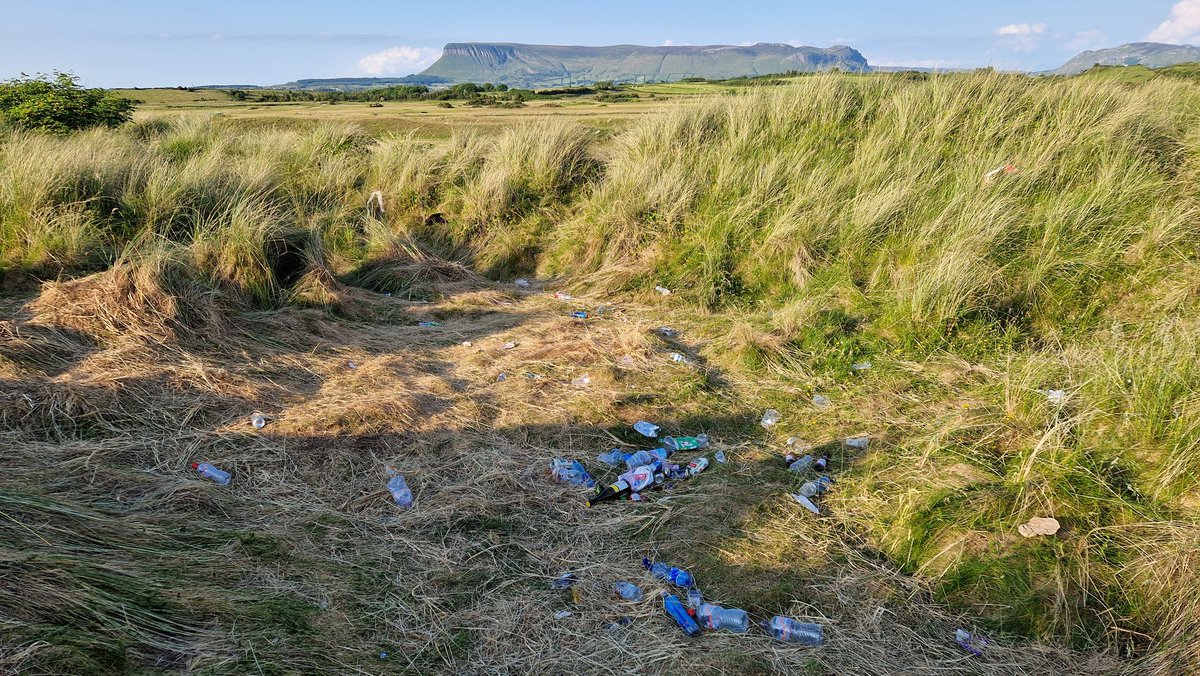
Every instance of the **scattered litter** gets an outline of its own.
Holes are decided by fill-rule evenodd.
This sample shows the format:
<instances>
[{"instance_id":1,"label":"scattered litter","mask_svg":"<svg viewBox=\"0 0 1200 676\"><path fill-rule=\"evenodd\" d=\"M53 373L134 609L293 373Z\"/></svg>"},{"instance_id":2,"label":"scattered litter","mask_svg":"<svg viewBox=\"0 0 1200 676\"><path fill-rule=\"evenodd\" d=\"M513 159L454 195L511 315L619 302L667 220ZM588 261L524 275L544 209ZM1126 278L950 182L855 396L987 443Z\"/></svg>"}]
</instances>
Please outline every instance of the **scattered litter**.
<instances>
[{"instance_id":1,"label":"scattered litter","mask_svg":"<svg viewBox=\"0 0 1200 676\"><path fill-rule=\"evenodd\" d=\"M665 448L661 448L650 450L641 450L631 454L622 455L627 467L630 470L640 467L654 465L660 461L665 461L669 454Z\"/></svg>"},{"instance_id":2,"label":"scattered litter","mask_svg":"<svg viewBox=\"0 0 1200 676\"><path fill-rule=\"evenodd\" d=\"M988 640L986 637L974 634L959 627L955 633L955 641L964 649L976 656L982 656L984 650L988 644Z\"/></svg>"},{"instance_id":3,"label":"scattered litter","mask_svg":"<svg viewBox=\"0 0 1200 676\"><path fill-rule=\"evenodd\" d=\"M766 429L769 429L781 420L781 416L779 412L773 409L767 409L764 413L760 422L760 425Z\"/></svg>"},{"instance_id":4,"label":"scattered litter","mask_svg":"<svg viewBox=\"0 0 1200 676\"><path fill-rule=\"evenodd\" d=\"M412 506L413 498L413 494L402 475L400 475L397 469L389 466L387 469L390 478L387 483L387 487L397 505L407 508Z\"/></svg>"},{"instance_id":5,"label":"scattered litter","mask_svg":"<svg viewBox=\"0 0 1200 676\"><path fill-rule=\"evenodd\" d=\"M350 370L355 370L358 368L358 364L354 361L350 361L347 365Z\"/></svg>"},{"instance_id":6,"label":"scattered litter","mask_svg":"<svg viewBox=\"0 0 1200 676\"><path fill-rule=\"evenodd\" d=\"M530 286L530 282L524 278L519 278L514 281L514 285L520 288L527 288Z\"/></svg>"},{"instance_id":7,"label":"scattered litter","mask_svg":"<svg viewBox=\"0 0 1200 676\"><path fill-rule=\"evenodd\" d=\"M503 343L503 350L511 350L517 348L517 342L509 342Z\"/></svg>"},{"instance_id":8,"label":"scattered litter","mask_svg":"<svg viewBox=\"0 0 1200 676\"><path fill-rule=\"evenodd\" d=\"M828 467L829 457L826 453L816 460L813 464L813 469L818 472L822 472Z\"/></svg>"},{"instance_id":9,"label":"scattered litter","mask_svg":"<svg viewBox=\"0 0 1200 676\"><path fill-rule=\"evenodd\" d=\"M822 476L814 481L807 481L800 487L799 495L810 498L827 491L830 486L833 482L831 478L827 476Z\"/></svg>"},{"instance_id":10,"label":"scattered litter","mask_svg":"<svg viewBox=\"0 0 1200 676\"><path fill-rule=\"evenodd\" d=\"M823 409L827 408L831 405L831 401L828 397L824 395L818 394L813 397L812 401L814 405L818 408Z\"/></svg>"},{"instance_id":11,"label":"scattered litter","mask_svg":"<svg viewBox=\"0 0 1200 676\"><path fill-rule=\"evenodd\" d=\"M709 465L709 461L707 457L701 457L688 463L686 472L688 476L695 476L704 471Z\"/></svg>"},{"instance_id":12,"label":"scattered litter","mask_svg":"<svg viewBox=\"0 0 1200 676\"><path fill-rule=\"evenodd\" d=\"M675 352L670 355L672 361L677 364L682 363L688 363L688 359L681 353Z\"/></svg>"},{"instance_id":13,"label":"scattered litter","mask_svg":"<svg viewBox=\"0 0 1200 676\"><path fill-rule=\"evenodd\" d=\"M789 471L800 472L805 470L812 466L815 461L815 457L808 453L802 457L797 458L796 454L790 452L785 455L785 461L788 465Z\"/></svg>"},{"instance_id":14,"label":"scattered litter","mask_svg":"<svg viewBox=\"0 0 1200 676\"><path fill-rule=\"evenodd\" d=\"M658 425L645 421L639 421L633 425L633 429L642 435L648 438L657 438L660 428Z\"/></svg>"},{"instance_id":15,"label":"scattered litter","mask_svg":"<svg viewBox=\"0 0 1200 676\"><path fill-rule=\"evenodd\" d=\"M472 341L464 341L460 344L464 347L470 347L473 345Z\"/></svg>"},{"instance_id":16,"label":"scattered litter","mask_svg":"<svg viewBox=\"0 0 1200 676\"><path fill-rule=\"evenodd\" d=\"M643 566L650 572L652 576L660 580L672 583L680 587L687 588L695 586L695 581L692 575L686 571L677 567L672 567L660 562L652 562L647 558L643 558Z\"/></svg>"},{"instance_id":17,"label":"scattered litter","mask_svg":"<svg viewBox=\"0 0 1200 676\"><path fill-rule=\"evenodd\" d=\"M622 463L628 455L624 453L619 449L613 449L607 453L600 454L596 457L598 461L611 466L616 466Z\"/></svg>"},{"instance_id":18,"label":"scattered litter","mask_svg":"<svg viewBox=\"0 0 1200 676\"><path fill-rule=\"evenodd\" d=\"M622 628L629 625L632 621L632 617L624 616L609 625L608 630L611 633L616 633Z\"/></svg>"},{"instance_id":19,"label":"scattered litter","mask_svg":"<svg viewBox=\"0 0 1200 676\"><path fill-rule=\"evenodd\" d=\"M563 573L550 584L551 588L555 590L568 590L578 582L578 577L572 572L567 571Z\"/></svg>"},{"instance_id":20,"label":"scattered litter","mask_svg":"<svg viewBox=\"0 0 1200 676\"><path fill-rule=\"evenodd\" d=\"M796 493L795 493L790 496L797 502L814 514L820 514L819 508L806 496Z\"/></svg>"},{"instance_id":21,"label":"scattered litter","mask_svg":"<svg viewBox=\"0 0 1200 676\"><path fill-rule=\"evenodd\" d=\"M696 609L696 619L700 625L711 630L724 630L736 633L745 633L749 627L749 617L745 610L733 608L724 608L718 605L708 604L703 604Z\"/></svg>"},{"instance_id":22,"label":"scattered litter","mask_svg":"<svg viewBox=\"0 0 1200 676\"><path fill-rule=\"evenodd\" d=\"M655 286L655 290L662 295L666 296L671 294L672 292L670 289L660 285Z\"/></svg>"},{"instance_id":23,"label":"scattered litter","mask_svg":"<svg viewBox=\"0 0 1200 676\"><path fill-rule=\"evenodd\" d=\"M662 439L663 447L673 453L683 450L690 450L703 449L709 447L709 440L706 434L702 434L695 437L676 437L668 436Z\"/></svg>"},{"instance_id":24,"label":"scattered litter","mask_svg":"<svg viewBox=\"0 0 1200 676\"><path fill-rule=\"evenodd\" d=\"M867 450L869 443L869 437L866 435L858 435L860 436L849 437L845 439L845 445L849 447L861 450Z\"/></svg>"},{"instance_id":25,"label":"scattered litter","mask_svg":"<svg viewBox=\"0 0 1200 676\"><path fill-rule=\"evenodd\" d=\"M589 315L586 311L575 311L571 313L571 317L578 319L587 319Z\"/></svg>"},{"instance_id":26,"label":"scattered litter","mask_svg":"<svg viewBox=\"0 0 1200 676\"><path fill-rule=\"evenodd\" d=\"M715 460L719 463L724 464L728 461L725 454L723 451L718 450L714 456Z\"/></svg>"},{"instance_id":27,"label":"scattered litter","mask_svg":"<svg viewBox=\"0 0 1200 676\"><path fill-rule=\"evenodd\" d=\"M799 448L807 446L802 440L798 438L793 436L788 438L785 443L788 447L795 448Z\"/></svg>"},{"instance_id":28,"label":"scattered litter","mask_svg":"<svg viewBox=\"0 0 1200 676\"><path fill-rule=\"evenodd\" d=\"M370 193L367 202L367 210L370 216L374 218L382 218L386 214L383 195L381 190L376 190Z\"/></svg>"},{"instance_id":29,"label":"scattered litter","mask_svg":"<svg viewBox=\"0 0 1200 676\"><path fill-rule=\"evenodd\" d=\"M578 486L590 488L595 486L595 482L579 461L560 458L554 458L551 463L550 471L553 477L561 481Z\"/></svg>"},{"instance_id":30,"label":"scattered litter","mask_svg":"<svg viewBox=\"0 0 1200 676\"><path fill-rule=\"evenodd\" d=\"M497 378L497 382L505 381L507 377L508 376L504 373L502 372L498 374Z\"/></svg>"},{"instance_id":31,"label":"scattered litter","mask_svg":"<svg viewBox=\"0 0 1200 676\"><path fill-rule=\"evenodd\" d=\"M422 321L418 323L418 327L429 328L441 326L439 322L433 321Z\"/></svg>"},{"instance_id":32,"label":"scattered litter","mask_svg":"<svg viewBox=\"0 0 1200 676\"><path fill-rule=\"evenodd\" d=\"M1055 518L1039 517L1033 517L1026 523L1018 526L1018 532L1024 537L1029 538L1037 536L1047 536L1056 534L1060 528L1059 522Z\"/></svg>"},{"instance_id":33,"label":"scattered litter","mask_svg":"<svg viewBox=\"0 0 1200 676\"><path fill-rule=\"evenodd\" d=\"M264 415L260 413L254 413L250 418L251 423L255 428L260 429L264 427L266 423L266 419Z\"/></svg>"},{"instance_id":34,"label":"scattered litter","mask_svg":"<svg viewBox=\"0 0 1200 676\"><path fill-rule=\"evenodd\" d=\"M629 500L632 502L639 502L644 501L643 496L639 493L629 493Z\"/></svg>"},{"instance_id":35,"label":"scattered litter","mask_svg":"<svg viewBox=\"0 0 1200 676\"><path fill-rule=\"evenodd\" d=\"M663 596L663 604L666 611L675 621L682 631L689 636L693 636L698 635L701 631L700 627L690 615L676 596L668 594Z\"/></svg>"},{"instance_id":36,"label":"scattered litter","mask_svg":"<svg viewBox=\"0 0 1200 676\"><path fill-rule=\"evenodd\" d=\"M854 363L850 366L852 371L860 372L870 370L872 366L871 362L862 362Z\"/></svg>"},{"instance_id":37,"label":"scattered litter","mask_svg":"<svg viewBox=\"0 0 1200 676\"><path fill-rule=\"evenodd\" d=\"M657 329L657 332L662 336L668 338L674 338L679 334L676 330L670 327L666 326L662 326Z\"/></svg>"},{"instance_id":38,"label":"scattered litter","mask_svg":"<svg viewBox=\"0 0 1200 676\"><path fill-rule=\"evenodd\" d=\"M390 292L385 292L383 295L386 297L392 297L392 293Z\"/></svg>"},{"instance_id":39,"label":"scattered litter","mask_svg":"<svg viewBox=\"0 0 1200 676\"><path fill-rule=\"evenodd\" d=\"M1049 403L1054 406L1062 406L1066 400L1066 391L1058 389L1054 389L1052 390L1036 390L1040 393L1044 395Z\"/></svg>"},{"instance_id":40,"label":"scattered litter","mask_svg":"<svg viewBox=\"0 0 1200 676\"><path fill-rule=\"evenodd\" d=\"M984 174L984 183L991 183L994 179L1002 174L1006 175L1014 173L1017 171L1016 167L1012 164L1007 164L991 170Z\"/></svg>"},{"instance_id":41,"label":"scattered litter","mask_svg":"<svg viewBox=\"0 0 1200 676\"><path fill-rule=\"evenodd\" d=\"M576 387L584 387L589 386L591 382L589 374L584 374L572 380L572 385Z\"/></svg>"},{"instance_id":42,"label":"scattered litter","mask_svg":"<svg viewBox=\"0 0 1200 676\"><path fill-rule=\"evenodd\" d=\"M693 587L689 589L686 596L687 602L687 607L690 609L695 609L703 605L703 597L702 593L698 588L693 586Z\"/></svg>"},{"instance_id":43,"label":"scattered litter","mask_svg":"<svg viewBox=\"0 0 1200 676\"><path fill-rule=\"evenodd\" d=\"M564 292L556 292L552 294L553 298L563 301L569 301L574 299L571 295Z\"/></svg>"},{"instance_id":44,"label":"scattered litter","mask_svg":"<svg viewBox=\"0 0 1200 676\"><path fill-rule=\"evenodd\" d=\"M634 583L626 581L620 581L615 584L615 590L618 596L623 599L637 602L643 600L644 596L643 590Z\"/></svg>"},{"instance_id":45,"label":"scattered litter","mask_svg":"<svg viewBox=\"0 0 1200 676\"><path fill-rule=\"evenodd\" d=\"M524 372L524 377L531 380L539 380L544 376L531 372Z\"/></svg>"},{"instance_id":46,"label":"scattered litter","mask_svg":"<svg viewBox=\"0 0 1200 676\"><path fill-rule=\"evenodd\" d=\"M381 651L379 654L379 659L384 660L388 659L389 654L385 651Z\"/></svg>"},{"instance_id":47,"label":"scattered litter","mask_svg":"<svg viewBox=\"0 0 1200 676\"><path fill-rule=\"evenodd\" d=\"M555 613L554 615L554 619L561 620L571 616L573 614L571 611L563 610Z\"/></svg>"},{"instance_id":48,"label":"scattered litter","mask_svg":"<svg viewBox=\"0 0 1200 676\"><path fill-rule=\"evenodd\" d=\"M811 646L819 646L823 641L823 627L818 624L801 622L782 616L775 616L763 627L774 639L785 642L793 642Z\"/></svg>"},{"instance_id":49,"label":"scattered litter","mask_svg":"<svg viewBox=\"0 0 1200 676\"><path fill-rule=\"evenodd\" d=\"M229 485L231 478L230 473L219 469L209 463L192 463L191 467L198 472L203 477L222 485Z\"/></svg>"}]
</instances>

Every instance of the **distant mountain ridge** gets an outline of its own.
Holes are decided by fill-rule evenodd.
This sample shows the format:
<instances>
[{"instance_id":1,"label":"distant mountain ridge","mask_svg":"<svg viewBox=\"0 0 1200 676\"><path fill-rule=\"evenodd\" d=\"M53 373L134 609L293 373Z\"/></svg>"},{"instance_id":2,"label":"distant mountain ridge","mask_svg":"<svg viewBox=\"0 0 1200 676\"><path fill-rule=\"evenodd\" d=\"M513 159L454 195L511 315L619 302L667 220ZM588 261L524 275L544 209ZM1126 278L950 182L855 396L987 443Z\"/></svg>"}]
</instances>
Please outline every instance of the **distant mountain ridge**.
<instances>
[{"instance_id":1,"label":"distant mountain ridge","mask_svg":"<svg viewBox=\"0 0 1200 676\"><path fill-rule=\"evenodd\" d=\"M1200 62L1200 47L1188 45L1178 45L1159 43L1142 42L1125 44L1117 47L1082 52L1058 68L1047 72L1054 75L1076 75L1084 72L1096 65L1109 66L1126 66L1141 65L1151 68L1158 68L1191 62Z\"/></svg>"},{"instance_id":2,"label":"distant mountain ridge","mask_svg":"<svg viewBox=\"0 0 1200 676\"><path fill-rule=\"evenodd\" d=\"M664 46L619 45L598 47L585 46L533 45L511 43L448 43L438 60L418 75L439 77L458 82L494 82L519 87L547 87L608 81L622 82L671 81L692 77L713 79L785 73L791 71L811 72L838 69L857 72L870 71L868 61L852 47L839 45L828 48L800 47L775 43L759 43L754 45Z\"/></svg>"}]
</instances>

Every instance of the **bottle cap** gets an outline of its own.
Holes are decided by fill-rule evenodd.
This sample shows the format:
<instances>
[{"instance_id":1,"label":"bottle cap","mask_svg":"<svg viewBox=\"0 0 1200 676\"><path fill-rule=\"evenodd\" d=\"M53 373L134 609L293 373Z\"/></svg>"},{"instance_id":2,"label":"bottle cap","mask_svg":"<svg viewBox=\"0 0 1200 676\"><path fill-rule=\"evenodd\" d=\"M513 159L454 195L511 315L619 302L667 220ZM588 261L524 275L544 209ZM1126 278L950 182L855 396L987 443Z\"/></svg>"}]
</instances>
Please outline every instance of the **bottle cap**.
<instances>
[{"instance_id":1,"label":"bottle cap","mask_svg":"<svg viewBox=\"0 0 1200 676\"><path fill-rule=\"evenodd\" d=\"M200 463L194 462L192 463L191 464L191 468L194 469L198 469Z\"/></svg>"}]
</instances>

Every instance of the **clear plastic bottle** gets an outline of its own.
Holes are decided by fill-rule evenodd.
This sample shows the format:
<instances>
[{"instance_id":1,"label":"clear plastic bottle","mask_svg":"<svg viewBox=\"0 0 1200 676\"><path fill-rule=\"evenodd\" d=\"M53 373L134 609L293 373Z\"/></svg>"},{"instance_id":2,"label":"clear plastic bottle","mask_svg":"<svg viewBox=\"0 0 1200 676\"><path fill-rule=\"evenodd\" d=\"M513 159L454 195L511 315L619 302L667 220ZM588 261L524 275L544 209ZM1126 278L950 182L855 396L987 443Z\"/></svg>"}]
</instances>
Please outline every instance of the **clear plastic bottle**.
<instances>
[{"instance_id":1,"label":"clear plastic bottle","mask_svg":"<svg viewBox=\"0 0 1200 676\"><path fill-rule=\"evenodd\" d=\"M634 583L626 581L620 581L615 584L615 592L623 599L633 601L641 601L644 597L644 593L642 589Z\"/></svg>"},{"instance_id":2,"label":"clear plastic bottle","mask_svg":"<svg viewBox=\"0 0 1200 676\"><path fill-rule=\"evenodd\" d=\"M703 597L702 592L696 587L694 586L689 588L686 596L687 602L687 607L690 609L695 609L703 605Z\"/></svg>"},{"instance_id":3,"label":"clear plastic bottle","mask_svg":"<svg viewBox=\"0 0 1200 676\"><path fill-rule=\"evenodd\" d=\"M680 587L687 588L695 586L695 581L691 574L686 571L676 567L672 567L660 562L652 562L647 558L643 558L643 565L655 578L672 583Z\"/></svg>"},{"instance_id":4,"label":"clear plastic bottle","mask_svg":"<svg viewBox=\"0 0 1200 676\"><path fill-rule=\"evenodd\" d=\"M558 480L575 485L590 488L595 486L595 482L583 466L576 460L571 460L560 458L554 458L551 464L551 474Z\"/></svg>"},{"instance_id":5,"label":"clear plastic bottle","mask_svg":"<svg viewBox=\"0 0 1200 676\"><path fill-rule=\"evenodd\" d=\"M402 474L401 476L395 468L388 467L388 472L390 477L387 483L387 488L391 494L396 504L406 508L411 507L413 500L413 494Z\"/></svg>"},{"instance_id":6,"label":"clear plastic bottle","mask_svg":"<svg viewBox=\"0 0 1200 676\"><path fill-rule=\"evenodd\" d=\"M639 421L632 426L635 430L644 436L650 438L657 438L660 428L658 425L645 421Z\"/></svg>"},{"instance_id":7,"label":"clear plastic bottle","mask_svg":"<svg viewBox=\"0 0 1200 676\"><path fill-rule=\"evenodd\" d=\"M264 415L260 413L255 413L251 416L250 420L253 426L258 429L262 429L266 423L266 419Z\"/></svg>"},{"instance_id":8,"label":"clear plastic bottle","mask_svg":"<svg viewBox=\"0 0 1200 676\"><path fill-rule=\"evenodd\" d=\"M697 622L702 626L712 630L725 630L737 633L745 633L749 627L749 617L745 610L730 608L724 608L718 605L710 604L702 604L696 611Z\"/></svg>"},{"instance_id":9,"label":"clear plastic bottle","mask_svg":"<svg viewBox=\"0 0 1200 676\"><path fill-rule=\"evenodd\" d=\"M606 453L600 454L596 457L598 461L612 466L616 466L623 462L627 458L631 455L623 452L619 449L613 449Z\"/></svg>"},{"instance_id":10,"label":"clear plastic bottle","mask_svg":"<svg viewBox=\"0 0 1200 676\"><path fill-rule=\"evenodd\" d=\"M200 475L217 483L222 485L226 485L230 483L231 477L230 473L219 469L209 463L192 463L191 467L199 472Z\"/></svg>"},{"instance_id":11,"label":"clear plastic bottle","mask_svg":"<svg viewBox=\"0 0 1200 676\"><path fill-rule=\"evenodd\" d=\"M763 415L760 424L764 428L769 429L778 423L781 419L781 415L777 410L771 409L767 409Z\"/></svg>"},{"instance_id":12,"label":"clear plastic bottle","mask_svg":"<svg viewBox=\"0 0 1200 676\"><path fill-rule=\"evenodd\" d=\"M782 616L776 616L764 625L765 630L776 640L787 642L794 642L811 646L819 646L823 640L823 628L820 624L805 623Z\"/></svg>"},{"instance_id":13,"label":"clear plastic bottle","mask_svg":"<svg viewBox=\"0 0 1200 676\"><path fill-rule=\"evenodd\" d=\"M709 440L706 434L702 434L695 437L675 437L669 436L662 439L663 448L672 453L684 450L690 450L703 449L709 447Z\"/></svg>"},{"instance_id":14,"label":"clear plastic bottle","mask_svg":"<svg viewBox=\"0 0 1200 676\"><path fill-rule=\"evenodd\" d=\"M820 476L817 480L804 483L799 490L799 494L810 498L826 491L832 483L832 479L827 476Z\"/></svg>"},{"instance_id":15,"label":"clear plastic bottle","mask_svg":"<svg viewBox=\"0 0 1200 676\"><path fill-rule=\"evenodd\" d=\"M789 470L795 472L804 471L813 465L814 459L812 455L806 455L798 459L793 460L789 465ZM785 459L793 458L796 456L789 454Z\"/></svg>"},{"instance_id":16,"label":"clear plastic bottle","mask_svg":"<svg viewBox=\"0 0 1200 676\"><path fill-rule=\"evenodd\" d=\"M668 454L666 450L661 448L650 450L641 450L624 457L626 465L630 470L641 466L652 465L661 460L666 460Z\"/></svg>"}]
</instances>

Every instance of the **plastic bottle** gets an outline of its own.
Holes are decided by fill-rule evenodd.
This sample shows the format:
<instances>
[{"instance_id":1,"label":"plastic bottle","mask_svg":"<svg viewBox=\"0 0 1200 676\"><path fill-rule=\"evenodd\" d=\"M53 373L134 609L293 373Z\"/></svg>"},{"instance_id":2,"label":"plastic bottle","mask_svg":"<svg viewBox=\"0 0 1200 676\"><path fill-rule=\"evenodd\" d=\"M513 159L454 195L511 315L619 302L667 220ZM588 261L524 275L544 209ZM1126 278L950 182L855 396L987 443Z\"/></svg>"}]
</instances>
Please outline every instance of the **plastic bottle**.
<instances>
[{"instance_id":1,"label":"plastic bottle","mask_svg":"<svg viewBox=\"0 0 1200 676\"><path fill-rule=\"evenodd\" d=\"M789 453L784 459L790 461L789 467L789 471L798 472L806 470L815 463L812 455L806 455L798 459L796 459L794 454Z\"/></svg>"},{"instance_id":2,"label":"plastic bottle","mask_svg":"<svg viewBox=\"0 0 1200 676\"><path fill-rule=\"evenodd\" d=\"M687 607L690 609L695 609L703 605L703 597L702 593L698 588L693 586L688 590L686 598L687 600Z\"/></svg>"},{"instance_id":3,"label":"plastic bottle","mask_svg":"<svg viewBox=\"0 0 1200 676\"><path fill-rule=\"evenodd\" d=\"M827 476L821 476L815 481L804 482L799 491L799 494L810 498L826 491L832 483L832 479Z\"/></svg>"},{"instance_id":4,"label":"plastic bottle","mask_svg":"<svg viewBox=\"0 0 1200 676\"><path fill-rule=\"evenodd\" d=\"M814 405L818 408L823 409L828 408L831 404L831 400L827 396L818 394L814 396L812 400Z\"/></svg>"},{"instance_id":5,"label":"plastic bottle","mask_svg":"<svg viewBox=\"0 0 1200 676\"><path fill-rule=\"evenodd\" d=\"M707 435L703 434L694 437L676 437L668 436L662 439L663 447L672 453L684 450L690 450L703 449L709 447L709 441Z\"/></svg>"},{"instance_id":6,"label":"plastic bottle","mask_svg":"<svg viewBox=\"0 0 1200 676\"><path fill-rule=\"evenodd\" d=\"M441 326L439 322L433 321L422 321L418 323L418 327L429 328Z\"/></svg>"},{"instance_id":7,"label":"plastic bottle","mask_svg":"<svg viewBox=\"0 0 1200 676\"><path fill-rule=\"evenodd\" d=\"M641 466L652 465L667 458L669 453L664 449L660 448L651 450L641 450L629 455L624 456L625 463L629 469L634 469Z\"/></svg>"},{"instance_id":8,"label":"plastic bottle","mask_svg":"<svg viewBox=\"0 0 1200 676\"><path fill-rule=\"evenodd\" d=\"M635 430L644 436L650 438L656 438L660 429L658 425L645 421L639 421L632 426Z\"/></svg>"},{"instance_id":9,"label":"plastic bottle","mask_svg":"<svg viewBox=\"0 0 1200 676\"><path fill-rule=\"evenodd\" d=\"M654 485L660 484L665 481L665 476L658 469L658 463L651 465L644 465L636 467L624 473L618 477L619 481L628 485L632 492L639 492Z\"/></svg>"},{"instance_id":10,"label":"plastic bottle","mask_svg":"<svg viewBox=\"0 0 1200 676\"><path fill-rule=\"evenodd\" d=\"M672 567L660 562L652 562L647 558L643 558L643 565L655 578L672 583L680 587L687 588L695 586L694 578L688 572L677 567Z\"/></svg>"},{"instance_id":11,"label":"plastic bottle","mask_svg":"<svg viewBox=\"0 0 1200 676\"><path fill-rule=\"evenodd\" d=\"M595 481L581 464L576 460L569 460L561 458L554 458L551 464L551 474L558 480L580 486L590 488L595 486Z\"/></svg>"},{"instance_id":12,"label":"plastic bottle","mask_svg":"<svg viewBox=\"0 0 1200 676\"><path fill-rule=\"evenodd\" d=\"M663 598L663 602L664 608L667 612L673 618L684 633L689 636L695 636L701 633L701 628L687 612L683 605L676 596L667 594Z\"/></svg>"},{"instance_id":13,"label":"plastic bottle","mask_svg":"<svg viewBox=\"0 0 1200 676\"><path fill-rule=\"evenodd\" d=\"M656 291L662 295L669 295L672 293L670 289L660 285L657 285L655 288Z\"/></svg>"},{"instance_id":14,"label":"plastic bottle","mask_svg":"<svg viewBox=\"0 0 1200 676\"><path fill-rule=\"evenodd\" d=\"M575 311L570 315L574 318L579 319L587 319L589 314L585 311Z\"/></svg>"},{"instance_id":15,"label":"plastic bottle","mask_svg":"<svg viewBox=\"0 0 1200 676\"><path fill-rule=\"evenodd\" d=\"M209 463L192 463L191 467L199 472L200 475L217 483L222 485L226 485L230 483L231 477L230 473L219 469Z\"/></svg>"},{"instance_id":16,"label":"plastic bottle","mask_svg":"<svg viewBox=\"0 0 1200 676\"><path fill-rule=\"evenodd\" d=\"M869 437L864 435L852 437L846 438L845 442L846 446L861 450L867 450L869 443Z\"/></svg>"},{"instance_id":17,"label":"plastic bottle","mask_svg":"<svg viewBox=\"0 0 1200 676\"><path fill-rule=\"evenodd\" d=\"M528 280L524 278L520 278L514 281L514 285L520 288L527 288L531 285Z\"/></svg>"},{"instance_id":18,"label":"plastic bottle","mask_svg":"<svg viewBox=\"0 0 1200 676\"><path fill-rule=\"evenodd\" d=\"M794 642L811 646L819 646L823 640L823 629L821 625L812 623L804 623L782 616L774 616L763 628L776 640L787 642Z\"/></svg>"},{"instance_id":19,"label":"plastic bottle","mask_svg":"<svg viewBox=\"0 0 1200 676\"><path fill-rule=\"evenodd\" d=\"M761 426L767 429L769 429L780 421L781 417L780 413L773 409L767 409L764 413L760 422Z\"/></svg>"},{"instance_id":20,"label":"plastic bottle","mask_svg":"<svg viewBox=\"0 0 1200 676\"><path fill-rule=\"evenodd\" d=\"M251 416L250 420L253 426L258 429L262 429L266 425L266 420L264 415L260 413L256 413Z\"/></svg>"},{"instance_id":21,"label":"plastic bottle","mask_svg":"<svg viewBox=\"0 0 1200 676\"><path fill-rule=\"evenodd\" d=\"M394 468L388 468L388 472L391 476L387 483L387 487L397 505L404 507L411 507L413 500L413 494L406 481Z\"/></svg>"},{"instance_id":22,"label":"plastic bottle","mask_svg":"<svg viewBox=\"0 0 1200 676\"><path fill-rule=\"evenodd\" d=\"M612 466L615 466L623 462L630 455L623 452L619 449L613 449L606 453L600 454L596 457L598 461Z\"/></svg>"},{"instance_id":23,"label":"plastic bottle","mask_svg":"<svg viewBox=\"0 0 1200 676\"><path fill-rule=\"evenodd\" d=\"M709 465L709 461L707 457L701 457L690 462L687 466L687 475L694 476L704 471Z\"/></svg>"},{"instance_id":24,"label":"plastic bottle","mask_svg":"<svg viewBox=\"0 0 1200 676\"><path fill-rule=\"evenodd\" d=\"M715 454L715 460L719 463L723 464L727 462L726 454L722 451L718 450Z\"/></svg>"},{"instance_id":25,"label":"plastic bottle","mask_svg":"<svg viewBox=\"0 0 1200 676\"><path fill-rule=\"evenodd\" d=\"M749 627L749 617L745 610L730 608L724 608L718 605L708 604L703 604L696 611L697 622L702 626L712 630L725 630L737 633L745 633Z\"/></svg>"},{"instance_id":26,"label":"plastic bottle","mask_svg":"<svg viewBox=\"0 0 1200 676\"><path fill-rule=\"evenodd\" d=\"M855 363L850 366L852 371L860 372L870 370L872 366L871 362L861 362Z\"/></svg>"},{"instance_id":27,"label":"plastic bottle","mask_svg":"<svg viewBox=\"0 0 1200 676\"><path fill-rule=\"evenodd\" d=\"M644 592L640 587L633 583L626 581L620 581L615 584L615 592L623 599L633 601L641 601L644 597Z\"/></svg>"}]
</instances>

